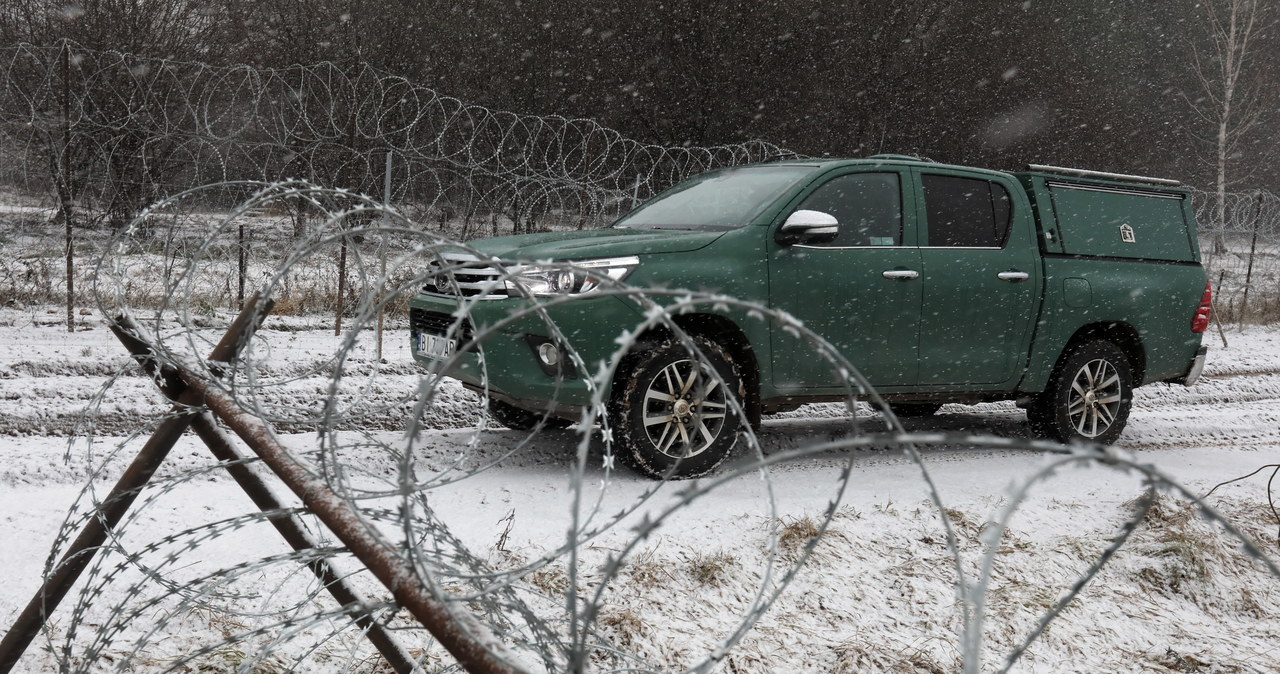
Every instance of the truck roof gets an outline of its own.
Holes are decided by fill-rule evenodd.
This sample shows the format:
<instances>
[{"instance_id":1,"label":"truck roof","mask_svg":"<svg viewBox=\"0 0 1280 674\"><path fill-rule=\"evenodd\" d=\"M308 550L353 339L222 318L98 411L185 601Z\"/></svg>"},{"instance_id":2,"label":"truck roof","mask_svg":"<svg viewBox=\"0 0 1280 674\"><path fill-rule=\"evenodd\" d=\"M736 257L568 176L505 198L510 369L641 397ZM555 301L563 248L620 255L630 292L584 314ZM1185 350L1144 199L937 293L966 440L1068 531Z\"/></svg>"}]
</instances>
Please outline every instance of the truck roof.
<instances>
[{"instance_id":1,"label":"truck roof","mask_svg":"<svg viewBox=\"0 0 1280 674\"><path fill-rule=\"evenodd\" d=\"M878 154L863 158L800 158L777 160L767 163L833 168L844 166L903 166L917 166L926 165L939 168L948 168L982 172L1020 178L1032 176L1054 179L1161 190L1181 187L1181 182L1172 179L1036 164L1029 164L1023 171L1008 171L969 166L939 163L925 158L900 154Z\"/></svg>"},{"instance_id":2,"label":"truck roof","mask_svg":"<svg viewBox=\"0 0 1280 674\"><path fill-rule=\"evenodd\" d=\"M1014 175L1009 172L970 166L945 164L915 156L898 154L878 154L863 158L798 158L767 160L765 163L776 165L810 166L824 169L837 168L844 166L914 166L927 165L938 168L950 168L968 171L975 171L1008 176Z\"/></svg>"},{"instance_id":3,"label":"truck roof","mask_svg":"<svg viewBox=\"0 0 1280 674\"><path fill-rule=\"evenodd\" d=\"M1046 165L1029 164L1025 173L1059 176L1066 176L1090 179L1108 180L1143 183L1168 187L1176 187L1181 186L1181 182L1176 180L1163 178L1097 171Z\"/></svg>"}]
</instances>

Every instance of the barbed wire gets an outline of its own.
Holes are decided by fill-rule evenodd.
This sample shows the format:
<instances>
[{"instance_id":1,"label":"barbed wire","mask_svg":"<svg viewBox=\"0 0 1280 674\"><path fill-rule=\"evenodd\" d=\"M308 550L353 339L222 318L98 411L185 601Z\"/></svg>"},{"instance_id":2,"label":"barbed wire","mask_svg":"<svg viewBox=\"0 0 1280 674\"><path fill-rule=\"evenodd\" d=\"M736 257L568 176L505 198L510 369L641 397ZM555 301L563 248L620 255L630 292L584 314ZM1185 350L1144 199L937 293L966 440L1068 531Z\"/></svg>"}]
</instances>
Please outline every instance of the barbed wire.
<instances>
[{"instance_id":1,"label":"barbed wire","mask_svg":"<svg viewBox=\"0 0 1280 674\"><path fill-rule=\"evenodd\" d=\"M1220 234L1250 235L1256 232L1262 237L1272 241L1280 237L1280 196L1268 191L1258 190L1225 193L1221 210L1223 218L1219 218L1218 193L1192 188L1196 219L1202 237L1207 238Z\"/></svg>"},{"instance_id":2,"label":"barbed wire","mask_svg":"<svg viewBox=\"0 0 1280 674\"><path fill-rule=\"evenodd\" d=\"M1200 245L1205 266L1216 294L1214 305L1221 322L1273 322L1280 318L1280 196L1266 191L1224 193L1221 200L1216 192L1193 190L1193 202L1200 234Z\"/></svg>"},{"instance_id":3,"label":"barbed wire","mask_svg":"<svg viewBox=\"0 0 1280 674\"><path fill-rule=\"evenodd\" d=\"M851 480L851 458L839 468L815 535L796 555L784 548L771 471L785 463L873 445L899 448L915 461L943 529L960 596L962 661L967 672L983 667L985 603L1002 530L1032 488L1062 466L1091 465L1141 473L1148 489L1179 494L1228 531L1274 575L1277 566L1223 516L1168 477L1115 450L948 434L908 435L853 366L826 342L781 312L717 293L631 288L602 277L600 295L632 305L640 318L603 361L588 361L551 316L566 299L541 301L495 324L473 327L477 343L498 337L505 326L531 321L559 343L589 393L571 443L574 466L565 497L569 519L561 542L540 549L532 560L495 559L466 541L436 504L547 440L555 399L526 434L494 440L494 421L480 413L449 456L425 456L419 440L457 393L430 373L397 396L369 396L396 365L382 363L369 341L378 316L389 313L403 331L406 299L425 285L463 272L444 252L486 256L460 242L473 236L597 226L668 185L708 168L762 160L782 150L760 142L704 148L671 148L639 143L588 120L523 115L470 105L370 67L327 63L281 69L228 68L80 49L19 46L0 49L0 141L13 151L4 171L26 193L61 193L85 214L118 222L98 235L100 264L87 275L104 316L134 316L161 362L196 373L299 449L308 469L358 512L367 526L389 533L419 581L477 619L517 661L553 671L594 667L655 670L662 667L607 635L608 605L646 541L696 503L752 474L763 475L770 532L765 566L749 601L688 668L709 671L734 650L786 592L830 526ZM208 478L214 464L166 476L120 527L91 567L66 622L45 632L62 670L85 672L103 665L175 670L212 656L238 657L236 668L286 668L324 651L338 669L356 669L370 656L350 615L325 601L316 581L297 572L312 560L333 560L371 597L370 612L419 652L420 662L449 663L425 629L408 618L348 549L331 541L305 552L260 551L246 557L233 541L256 537L275 516L301 515L322 531L307 509L242 513L166 532L154 530L157 513ZM631 493L614 480L615 443L605 391L639 337L660 330L725 386L714 359L680 319L708 307L722 307L795 332L842 382L851 418L844 438L778 451L763 446L739 400L727 401L745 459L665 500L663 482ZM1015 449L1060 457L1016 489L987 537L977 572L968 565L920 449L944 444ZM283 346L257 337L230 370L203 359L221 331L215 308L240 304L248 290L260 290L289 315L328 310L349 321L338 351L295 368L274 365ZM1203 238L1254 233L1274 242L1280 232L1280 199L1269 193L1230 194L1220 220L1212 194L1194 193ZM1141 507L1120 526L1120 533L1007 658L1006 670L1121 547L1146 514ZM103 450L92 438L92 420L75 447L98 462L97 478L112 473L133 440ZM219 616L220 638L169 648L190 614ZM54 545L50 565L102 499L91 481ZM54 291L50 272L14 266L33 296ZM553 597L530 589L536 577L563 566L565 587ZM856 399L875 401L884 419L872 427L853 413ZM598 569L588 547L609 537L618 545ZM322 379L318 395L299 397L292 386ZM481 358L480 401L489 394L488 364ZM464 310L447 329L458 334L470 318ZM366 196L388 191L396 208ZM138 206L175 192L141 214ZM1210 265L1226 266L1229 255L1215 254ZM95 400L110 400L113 378Z\"/></svg>"},{"instance_id":4,"label":"barbed wire","mask_svg":"<svg viewBox=\"0 0 1280 674\"><path fill-rule=\"evenodd\" d=\"M381 193L391 170L392 200L440 213L447 220L460 213L466 220L504 215L516 232L532 230L550 219L597 225L617 215L620 210L689 175L716 167L758 161L781 152L779 147L760 141L709 147L668 147L638 142L591 120L515 113L470 104L365 64L341 65L330 62L284 68L216 67L201 63L92 50L68 42L52 48L23 44L0 49L0 135L15 152L19 166L10 173L34 193L61 181L77 203L111 212L124 223L144 204L191 187L225 181L299 179L371 194Z\"/></svg>"},{"instance_id":5,"label":"barbed wire","mask_svg":"<svg viewBox=\"0 0 1280 674\"><path fill-rule=\"evenodd\" d=\"M415 223L456 239L555 229L581 229L601 226L642 200L687 176L716 167L752 162L786 154L784 149L763 141L707 147L667 147L636 141L591 120L522 114L469 104L412 81L362 64L322 63L284 68L217 67L202 63L87 49L70 42L50 47L22 44L0 48L0 182L25 195L41 195L49 209L5 217L8 240L43 238L45 251L0 263L0 284L6 304L66 300L66 284L89 280L89 268L77 264L67 276L46 252L68 248L58 211L71 210L73 250L94 253L148 202L200 185L295 178L365 194L381 195ZM1267 317L1279 311L1280 267L1273 249L1280 236L1280 197L1266 192L1228 192L1219 211L1217 193L1192 190L1210 278L1223 278L1224 315L1235 318ZM278 232L259 227L234 244L245 253L241 268L263 268L273 262L252 257L279 243ZM314 217L302 203L285 205L277 227L304 237ZM235 306L243 296L244 275L237 269L226 280L218 306ZM1226 238L1258 235L1263 251L1229 254ZM239 203L237 192L202 191L208 208L227 208ZM293 309L313 307L316 297L295 299ZM1252 308L1246 307L1245 288L1252 288Z\"/></svg>"},{"instance_id":6,"label":"barbed wire","mask_svg":"<svg viewBox=\"0 0 1280 674\"><path fill-rule=\"evenodd\" d=\"M555 671L656 671L665 668L611 633L611 607L650 540L699 504L758 476L769 533L765 562L738 614L714 626L714 638L686 663L689 671L710 671L733 653L792 586L835 520L853 479L853 450L875 446L901 450L914 463L944 536L960 604L959 650L965 672L984 671L986 605L1006 529L1036 488L1069 466L1088 466L1140 475L1145 494L1174 494L1228 533L1265 572L1280 577L1280 568L1234 523L1170 476L1114 448L951 433L909 434L864 378L835 348L782 311L718 293L631 287L589 268L559 267L595 278L598 298L635 307L635 324L619 335L611 354L586 353L554 318L575 299L555 296L527 302L492 324L474 320L470 310L484 298L463 299L445 332L473 331L481 405L493 382L483 348L513 326L535 327L563 346L571 375L589 394L571 431L552 431L562 387L525 433L496 432L493 420L482 415L434 455L425 445L434 415L445 414L456 392L439 373L473 356L457 351L397 392L385 393L381 380L396 367L373 356L378 315L397 311L424 287L447 286L470 269L458 261L463 253L500 271L490 282L493 289L520 282L511 261L494 259L462 242L424 230L401 213L365 196L296 182L214 185L162 200L124 228L97 265L95 293L102 315L131 317L161 366L188 371L267 426L274 442L293 448L300 464L358 514L362 525L387 536L416 580L477 622L470 628L494 635L502 657L522 668ZM232 658L239 670L287 668L306 661L309 668L372 671L371 654L351 616L321 596L319 583L298 571L319 558L334 563L369 597L369 611L403 641L423 669L456 667L424 628L407 616L351 550L326 538L312 550L288 553L244 543L263 538L264 525L283 514L297 515L322 532L314 512L295 503L283 511L218 513L205 522L162 516L221 468L214 462L162 475L95 558L66 621L46 628L46 642L64 671L137 668L177 671L212 657ZM803 439L782 451L761 441L741 400L730 395L725 408L736 429L739 459L700 481L635 485L614 475L620 448L610 383L654 333L666 335L720 387L731 382L685 318L712 310L786 330L807 344L813 358L827 364L843 390L849 418L839 438ZM300 368L283 368L275 361L291 347L258 333L228 366L204 358L224 328L204 307L206 294L230 264L241 227L264 232L278 226L279 213L303 206L316 217L303 238L279 240L274 266L253 271L253 288L282 304L299 289L299 279L332 275L336 249L348 245L352 302L337 350ZM525 559L477 547L443 504L480 495L509 461L549 441L564 448L572 463L563 494L565 529ZM956 445L1044 454L1046 464L1014 486L975 549L962 547L922 450ZM782 511L772 478L781 466L832 454L840 456L814 535L796 550L782 541ZM1144 520L1150 501L1123 518L1114 537L1014 649L1002 654L1006 672L1121 548ZM89 433L73 445L97 460L99 478L112 473L136 442L96 442ZM90 481L55 542L51 566L103 498ZM218 624L214 639L176 638L194 614ZM241 196L240 204L225 212L209 212L207 191ZM300 400L290 389L302 380L321 380L320 395ZM871 401L879 416L855 415L857 400ZM537 585L553 572L564 576L548 593ZM114 378L95 399L110 401ZM603 561L592 547L607 541ZM244 462L261 473L260 460Z\"/></svg>"}]
</instances>

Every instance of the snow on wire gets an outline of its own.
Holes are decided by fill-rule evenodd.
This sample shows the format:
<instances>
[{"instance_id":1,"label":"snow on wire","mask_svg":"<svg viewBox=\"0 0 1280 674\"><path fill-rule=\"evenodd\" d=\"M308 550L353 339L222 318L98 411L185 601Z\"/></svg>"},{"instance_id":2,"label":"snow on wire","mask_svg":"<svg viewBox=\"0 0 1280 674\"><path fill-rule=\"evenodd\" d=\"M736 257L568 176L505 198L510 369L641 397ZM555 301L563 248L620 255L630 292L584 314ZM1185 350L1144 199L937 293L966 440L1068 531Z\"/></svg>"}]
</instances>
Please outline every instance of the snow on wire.
<instances>
[{"instance_id":1,"label":"snow on wire","mask_svg":"<svg viewBox=\"0 0 1280 674\"><path fill-rule=\"evenodd\" d=\"M391 539L416 580L474 621L474 627L502 644L498 655L517 669L532 671L658 671L667 666L641 653L625 636L625 616L610 612L620 584L642 568L645 543L712 494L740 488L748 476L762 479L771 522L766 563L739 612L687 661L689 671L710 671L731 655L791 587L829 531L855 475L851 449L893 447L908 455L932 503L951 561L960 616L956 647L966 672L985 671L992 656L1006 672L1126 543L1161 493L1185 500L1228 533L1267 572L1280 578L1278 564L1218 511L1161 471L1118 449L953 433L909 434L853 366L820 337L774 309L714 293L633 287L602 277L599 292L636 305L638 323L619 337L617 350L603 362L587 362L550 318L550 310L570 297L526 302L503 323L474 327L480 344L510 323L533 320L559 339L593 396L574 431L545 431L547 418L526 434L497 433L483 413L449 438L449 452L429 454L421 446L454 389L425 369L414 386L379 398L381 374L407 367L372 356L378 316L387 315L398 340L406 337L403 307L409 296L451 270L441 253L463 251L485 258L460 242L426 231L397 211L366 197L298 182L211 186L221 194L237 189L244 199L228 212L210 213L201 188L159 202L118 236L97 267L95 294L104 316L130 316L162 364L187 368L269 427L275 439L295 450L305 468L358 512L363 525ZM164 471L93 561L65 622L46 629L46 641L64 671L144 668L183 671L217 659L239 670L377 671L377 656L360 638L360 630L305 571L307 563L326 559L367 592L369 615L396 635L423 670L456 668L348 550L332 540L310 550L285 553L255 545L268 519L290 513L314 521L296 504L282 512L241 511L194 524L165 517L185 493L196 492L222 466L212 463ZM699 481L641 484L616 476L604 390L636 338L657 327L677 337L694 359L707 360L678 320L683 313L731 307L796 331L842 380L850 415L841 435L804 439L783 450L763 446L735 397L729 406L742 421L738 461ZM1056 473L1081 464L1138 475L1148 492L1094 561L1047 609L1015 649L992 655L984 653L986 608L1005 530L1028 496ZM205 301L241 226L269 229L300 202L319 224L294 242L277 246L274 266L255 270L254 290L286 307L299 278L332 272L334 247L349 246L354 300L336 350L301 367L281 367L272 356L290 348L286 332L255 336L229 367L207 362L203 356L225 326ZM496 469L546 442L561 447L572 463L561 497L568 525L530 559L497 547L484 551L440 507L459 499L483 499ZM982 533L977 555L966 554L921 450L945 444L1043 453L1044 466L1011 487L1003 506ZM836 452L846 454L813 536L794 546L785 540L772 480L779 467ZM106 448L92 439L93 409L68 451L85 451L99 466L59 535L50 559L54 560L101 498L95 479L110 475L136 444L134 437ZM214 637L194 644L175 636L194 620L217 625ZM854 415L857 398L872 402L880 416ZM109 406L114 378L96 400ZM323 381L296 394L300 382Z\"/></svg>"},{"instance_id":2,"label":"snow on wire","mask_svg":"<svg viewBox=\"0 0 1280 674\"><path fill-rule=\"evenodd\" d=\"M0 164L0 182L32 192L55 192L81 209L105 213L119 226L148 202L192 187L225 181L298 179L381 195L389 156L393 159L393 201L412 204L436 217L498 227L499 214L517 233L552 220L581 227L606 221L628 205L687 176L716 167L764 160L781 152L777 146L759 141L710 147L669 147L637 142L592 120L513 113L469 104L402 77L381 72L367 64L343 65L327 62L276 69L228 67L86 49L69 42L53 48L22 44L0 48L0 139L7 157Z\"/></svg>"},{"instance_id":3,"label":"snow on wire","mask_svg":"<svg viewBox=\"0 0 1280 674\"><path fill-rule=\"evenodd\" d=\"M5 218L0 236L28 240L30 249L46 248L59 238L69 257L84 249L97 250L147 204L165 196L211 183L298 179L367 194L384 194L415 222L459 239L559 228L590 228L606 223L636 203L690 175L713 168L756 162L787 154L784 149L763 140L707 147L669 147L640 142L591 120L495 110L461 101L421 84L362 64L321 63L280 68L229 67L88 49L69 42L47 48L26 44L0 47L0 186L49 210L44 217ZM1217 194L1195 191L1195 204L1211 279L1229 303L1222 317L1264 319L1280 314L1275 248L1280 238L1280 201L1274 193L1228 193L1219 209ZM88 269L71 263L65 280L44 254L0 260L0 278L9 299L26 304L68 301L66 286L85 287ZM239 192L204 191L208 208L225 209L238 204ZM1255 232L1261 241L1247 256L1222 254ZM291 206L292 227L300 234L310 225L311 212ZM244 296L234 290L242 281L224 283L222 305L234 307Z\"/></svg>"}]
</instances>

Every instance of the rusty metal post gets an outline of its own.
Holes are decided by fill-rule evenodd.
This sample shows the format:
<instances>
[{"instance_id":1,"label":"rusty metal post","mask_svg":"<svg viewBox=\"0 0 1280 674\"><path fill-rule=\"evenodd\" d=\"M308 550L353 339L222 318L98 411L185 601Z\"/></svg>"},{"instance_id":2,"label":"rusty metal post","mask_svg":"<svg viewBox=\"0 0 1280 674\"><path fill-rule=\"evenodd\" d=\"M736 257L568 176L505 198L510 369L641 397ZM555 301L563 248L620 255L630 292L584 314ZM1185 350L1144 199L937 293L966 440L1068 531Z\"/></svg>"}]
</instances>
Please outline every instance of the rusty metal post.
<instances>
[{"instance_id":1,"label":"rusty metal post","mask_svg":"<svg viewBox=\"0 0 1280 674\"><path fill-rule=\"evenodd\" d=\"M365 597L342 577L327 560L312 560L307 565L334 599L338 602L397 674L409 674L415 670L416 665L413 657L368 611ZM217 459L227 462L226 470L259 509L266 513L282 511L286 508L259 475L244 463L246 457L237 449L229 436L219 428L209 412L201 412L189 418L191 427ZM162 388L171 399L180 396L187 389L180 379L161 372L147 345L129 333L137 333L137 326L130 319L122 319L111 329L150 375L162 377L165 384ZM267 517L269 521L286 542L297 552L319 547L307 532L301 520L295 516L280 513Z\"/></svg>"},{"instance_id":2,"label":"rusty metal post","mask_svg":"<svg viewBox=\"0 0 1280 674\"><path fill-rule=\"evenodd\" d=\"M95 512L49 576L11 626L0 643L0 674L7 674L88 565L107 537L108 532L118 524L189 424L191 406L200 404L194 393L183 392L169 417L161 423L119 479L105 500L98 505ZM256 295L245 307L210 355L211 360L228 361L234 358L240 346L256 326L255 309Z\"/></svg>"},{"instance_id":3,"label":"rusty metal post","mask_svg":"<svg viewBox=\"0 0 1280 674\"><path fill-rule=\"evenodd\" d=\"M476 674L515 674L521 670L501 656L503 646L484 626L467 613L456 611L427 588L397 547L366 522L352 505L276 441L269 426L262 420L239 407L234 400L185 369L179 373L189 389L198 393L215 415L244 441L263 461L373 574L412 615L440 642L466 671Z\"/></svg>"},{"instance_id":4,"label":"rusty metal post","mask_svg":"<svg viewBox=\"0 0 1280 674\"><path fill-rule=\"evenodd\" d=\"M308 566L329 593L343 608L397 674L409 674L415 670L415 660L380 622L375 620L369 611L366 599L339 574L328 560L321 559L308 562ZM192 428L217 458L228 463L226 468L238 485L264 513L282 511L285 507L261 478L244 463L246 457L238 451L225 432L217 427L212 416L206 412L192 420ZM306 531L302 521L296 516L280 514L267 517L269 521L292 549L299 552L320 547Z\"/></svg>"},{"instance_id":5,"label":"rusty metal post","mask_svg":"<svg viewBox=\"0 0 1280 674\"><path fill-rule=\"evenodd\" d=\"M54 569L0 641L0 674L8 673L91 561L106 538L109 531L117 525L187 427L188 421L184 418L170 417L160 424L134 460L119 479L107 498L97 507L96 511Z\"/></svg>"},{"instance_id":6,"label":"rusty metal post","mask_svg":"<svg viewBox=\"0 0 1280 674\"><path fill-rule=\"evenodd\" d=\"M1257 195L1257 205L1255 213L1254 224L1246 274L1245 285L1238 322L1243 326L1247 311L1247 306L1256 251L1258 236L1261 223L1261 218L1264 201L1264 193L1259 191Z\"/></svg>"}]
</instances>

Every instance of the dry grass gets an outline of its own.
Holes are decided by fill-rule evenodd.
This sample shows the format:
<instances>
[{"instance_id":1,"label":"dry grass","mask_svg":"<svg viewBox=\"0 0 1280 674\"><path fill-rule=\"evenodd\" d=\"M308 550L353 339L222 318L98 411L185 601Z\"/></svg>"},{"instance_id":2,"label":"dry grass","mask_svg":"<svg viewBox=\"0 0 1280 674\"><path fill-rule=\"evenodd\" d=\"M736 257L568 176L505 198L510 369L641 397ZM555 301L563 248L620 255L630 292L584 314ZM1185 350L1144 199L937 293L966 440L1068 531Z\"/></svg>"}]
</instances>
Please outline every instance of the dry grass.
<instances>
[{"instance_id":1,"label":"dry grass","mask_svg":"<svg viewBox=\"0 0 1280 674\"><path fill-rule=\"evenodd\" d=\"M629 648L638 642L639 638L644 636L648 632L648 628L640 618L629 608L621 609L606 609L601 612L598 622L606 631L617 646L621 648Z\"/></svg>"},{"instance_id":2,"label":"dry grass","mask_svg":"<svg viewBox=\"0 0 1280 674\"><path fill-rule=\"evenodd\" d=\"M657 588L676 580L667 565L656 560L655 557L656 549L651 549L641 553L633 560L627 563L624 570L633 583L647 589Z\"/></svg>"},{"instance_id":3,"label":"dry grass","mask_svg":"<svg viewBox=\"0 0 1280 674\"><path fill-rule=\"evenodd\" d=\"M1210 672L1228 674L1238 672L1249 671L1233 665L1213 662L1204 659L1196 654L1178 652L1172 648L1168 648L1165 652L1150 658L1151 661L1168 671L1175 672L1195 673Z\"/></svg>"},{"instance_id":4,"label":"dry grass","mask_svg":"<svg viewBox=\"0 0 1280 674\"><path fill-rule=\"evenodd\" d=\"M342 670L353 674L395 674L396 670L379 653L372 653L367 656L353 663L346 665L346 669ZM406 649L410 657L417 663L418 667L414 672L424 674L441 674L445 672L453 671L453 669L441 663L441 657L425 649L417 648Z\"/></svg>"},{"instance_id":5,"label":"dry grass","mask_svg":"<svg viewBox=\"0 0 1280 674\"><path fill-rule=\"evenodd\" d=\"M697 552L689 561L688 571L695 581L701 585L716 587L722 586L740 566L738 559L730 553L723 551L712 553Z\"/></svg>"},{"instance_id":6,"label":"dry grass","mask_svg":"<svg viewBox=\"0 0 1280 674\"><path fill-rule=\"evenodd\" d=\"M958 538L973 540L977 539L981 533L983 526L974 520L961 510L953 508L945 508L944 511L947 518L950 522Z\"/></svg>"},{"instance_id":7,"label":"dry grass","mask_svg":"<svg viewBox=\"0 0 1280 674\"><path fill-rule=\"evenodd\" d=\"M226 648L214 652L207 659L193 662L188 665L192 671L203 672L249 672L253 674L282 674L293 670L289 663L276 656L260 658L235 648Z\"/></svg>"},{"instance_id":8,"label":"dry grass","mask_svg":"<svg viewBox=\"0 0 1280 674\"><path fill-rule=\"evenodd\" d=\"M225 638L229 638L235 634L247 631L250 627L245 623L237 619L230 614L217 611L210 607L203 607L197 606L189 610L189 615L193 618L208 625L216 630Z\"/></svg>"},{"instance_id":9,"label":"dry grass","mask_svg":"<svg viewBox=\"0 0 1280 674\"><path fill-rule=\"evenodd\" d=\"M984 538L989 530L999 526L997 522L990 520L980 522L961 510L947 507L944 512L951 523L959 544L970 544L980 546L985 546ZM1010 554L1017 551L1025 551L1031 549L1031 543L1025 539L1016 535L1012 530L1005 528L1000 534L1000 544L997 550L997 554Z\"/></svg>"},{"instance_id":10,"label":"dry grass","mask_svg":"<svg viewBox=\"0 0 1280 674\"><path fill-rule=\"evenodd\" d=\"M860 674L864 672L883 672L889 674L948 674L951 670L939 664L921 651L914 649L893 650L883 645L857 640L849 640L831 647L837 659L831 669L831 674Z\"/></svg>"},{"instance_id":11,"label":"dry grass","mask_svg":"<svg viewBox=\"0 0 1280 674\"><path fill-rule=\"evenodd\" d=\"M558 564L550 564L532 572L529 576L529 582L545 594L551 596L561 596L569 589L569 578L563 566Z\"/></svg>"},{"instance_id":12,"label":"dry grass","mask_svg":"<svg viewBox=\"0 0 1280 674\"><path fill-rule=\"evenodd\" d=\"M819 524L814 518L809 515L805 515L788 520L784 518L778 532L778 547L784 554L793 554L818 537L821 531Z\"/></svg>"},{"instance_id":13,"label":"dry grass","mask_svg":"<svg viewBox=\"0 0 1280 674\"><path fill-rule=\"evenodd\" d=\"M1205 522L1195 519L1195 506L1188 502L1174 501L1166 497L1154 496L1155 501L1143 520L1147 531L1140 545L1134 550L1140 552L1151 562L1136 572L1140 583L1147 589L1168 594L1188 594L1194 585L1202 584L1211 577L1211 568L1222 561L1215 533Z\"/></svg>"}]
</instances>

